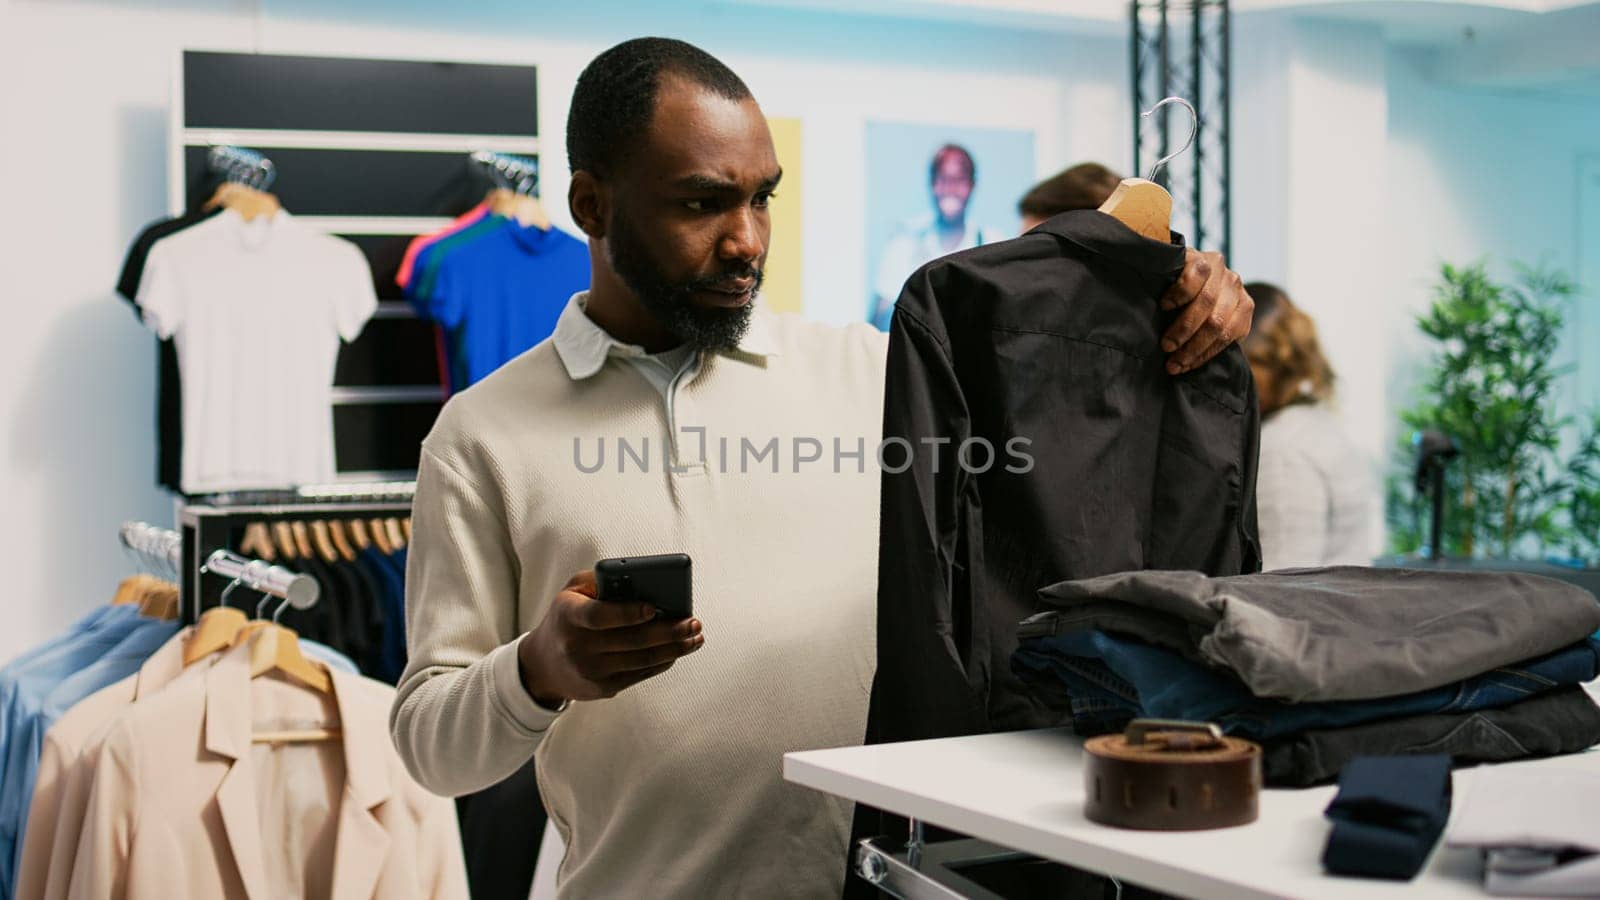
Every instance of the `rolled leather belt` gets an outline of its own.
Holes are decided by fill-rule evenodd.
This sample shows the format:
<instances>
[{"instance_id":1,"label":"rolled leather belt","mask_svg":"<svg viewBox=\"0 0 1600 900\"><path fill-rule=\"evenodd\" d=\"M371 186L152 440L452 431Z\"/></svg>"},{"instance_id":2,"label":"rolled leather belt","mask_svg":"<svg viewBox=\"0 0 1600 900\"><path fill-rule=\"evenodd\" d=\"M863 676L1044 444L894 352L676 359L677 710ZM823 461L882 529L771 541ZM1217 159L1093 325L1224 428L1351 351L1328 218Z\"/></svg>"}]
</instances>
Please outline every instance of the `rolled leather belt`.
<instances>
[{"instance_id":1,"label":"rolled leather belt","mask_svg":"<svg viewBox=\"0 0 1600 900\"><path fill-rule=\"evenodd\" d=\"M1101 824L1140 830L1198 830L1247 824L1257 819L1262 782L1261 747L1249 741L1224 736L1215 724L1136 718L1121 735L1103 735L1086 741L1085 817Z\"/></svg>"}]
</instances>

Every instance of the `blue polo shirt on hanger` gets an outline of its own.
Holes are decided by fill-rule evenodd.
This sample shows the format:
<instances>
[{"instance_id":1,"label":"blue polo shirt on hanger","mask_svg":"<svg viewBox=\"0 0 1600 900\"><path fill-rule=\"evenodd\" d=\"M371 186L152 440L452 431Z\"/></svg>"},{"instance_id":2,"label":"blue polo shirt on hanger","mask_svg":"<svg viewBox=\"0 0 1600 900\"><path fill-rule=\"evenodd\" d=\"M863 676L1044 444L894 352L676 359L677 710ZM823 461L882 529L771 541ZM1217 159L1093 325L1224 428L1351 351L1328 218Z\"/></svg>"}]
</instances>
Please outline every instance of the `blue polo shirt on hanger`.
<instances>
[{"instance_id":1,"label":"blue polo shirt on hanger","mask_svg":"<svg viewBox=\"0 0 1600 900\"><path fill-rule=\"evenodd\" d=\"M589 251L585 243L554 227L547 230L523 225L513 219L497 219L498 226L475 232L473 239L427 248L428 264L434 267L431 290L411 298L420 315L438 322L449 332L453 389L463 390L552 334L559 315L572 295L590 287Z\"/></svg>"}]
</instances>

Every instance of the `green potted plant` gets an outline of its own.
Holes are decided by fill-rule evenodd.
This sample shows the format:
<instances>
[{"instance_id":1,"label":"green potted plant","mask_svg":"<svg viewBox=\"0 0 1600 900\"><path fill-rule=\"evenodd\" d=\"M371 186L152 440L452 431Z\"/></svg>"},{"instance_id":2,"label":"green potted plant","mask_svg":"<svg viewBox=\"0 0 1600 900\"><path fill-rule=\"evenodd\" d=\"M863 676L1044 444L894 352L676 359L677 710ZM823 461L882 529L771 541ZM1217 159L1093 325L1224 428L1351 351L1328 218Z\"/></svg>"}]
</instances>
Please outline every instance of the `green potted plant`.
<instances>
[{"instance_id":1,"label":"green potted plant","mask_svg":"<svg viewBox=\"0 0 1600 900\"><path fill-rule=\"evenodd\" d=\"M1453 437L1461 453L1446 472L1443 552L1454 557L1541 558L1582 544L1574 537L1580 530L1589 536L1584 552L1592 554L1596 523L1600 523L1600 432L1591 429L1577 451L1565 464L1560 458L1560 434L1567 422L1555 410L1555 393L1569 369L1555 363L1563 326L1562 303L1576 292L1575 284L1558 271L1518 266L1512 283L1495 282L1482 262L1465 268L1444 264L1431 306L1418 320L1419 328L1437 347L1426 367L1421 400L1401 413L1403 440L1387 496L1391 549L1400 554L1416 553L1426 539L1409 474L1414 458L1410 443L1412 432L1436 430Z\"/></svg>"}]
</instances>

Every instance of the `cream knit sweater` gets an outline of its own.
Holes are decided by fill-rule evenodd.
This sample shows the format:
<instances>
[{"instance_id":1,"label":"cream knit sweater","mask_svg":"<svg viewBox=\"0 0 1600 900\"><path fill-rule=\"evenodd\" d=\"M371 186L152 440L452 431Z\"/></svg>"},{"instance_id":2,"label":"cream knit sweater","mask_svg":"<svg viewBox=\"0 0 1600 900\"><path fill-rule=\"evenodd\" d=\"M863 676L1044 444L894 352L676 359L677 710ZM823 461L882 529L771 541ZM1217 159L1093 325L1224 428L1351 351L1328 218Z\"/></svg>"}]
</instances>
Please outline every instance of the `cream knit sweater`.
<instances>
[{"instance_id":1,"label":"cream knit sweater","mask_svg":"<svg viewBox=\"0 0 1600 900\"><path fill-rule=\"evenodd\" d=\"M840 891L849 827L849 804L782 781L780 756L788 751L857 744L862 741L874 661L879 477L874 458L881 428L886 337L865 325L840 329L758 311L759 351L709 355L673 396L677 472L668 471L662 452L669 434L667 402L635 368L612 356L590 376L547 340L448 403L422 449L405 599L410 659L391 718L394 739L413 776L436 793L463 794L497 782L535 754L543 799L568 848L558 876L562 897L834 897ZM603 701L573 704L559 715L544 711L521 688L514 647L572 575L607 557L683 551L693 558L695 614L704 622L705 646L662 675Z\"/></svg>"}]
</instances>

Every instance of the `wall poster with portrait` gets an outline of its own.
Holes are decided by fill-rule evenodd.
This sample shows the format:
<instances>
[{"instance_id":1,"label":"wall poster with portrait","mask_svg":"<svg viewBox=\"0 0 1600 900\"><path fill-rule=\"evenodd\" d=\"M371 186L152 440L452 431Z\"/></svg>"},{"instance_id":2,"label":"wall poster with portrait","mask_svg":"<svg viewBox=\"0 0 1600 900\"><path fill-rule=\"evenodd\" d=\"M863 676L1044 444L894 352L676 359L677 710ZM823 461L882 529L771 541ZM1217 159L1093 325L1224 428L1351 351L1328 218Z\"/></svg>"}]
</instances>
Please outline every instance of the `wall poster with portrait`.
<instances>
[{"instance_id":1,"label":"wall poster with portrait","mask_svg":"<svg viewBox=\"0 0 1600 900\"><path fill-rule=\"evenodd\" d=\"M949 253L1014 237L1019 231L1018 201L1035 182L1034 135L1031 131L901 123L869 122L866 129L867 188L866 205L867 275L865 319L887 331L894 304L906 279L924 263Z\"/></svg>"}]
</instances>

